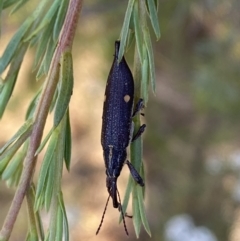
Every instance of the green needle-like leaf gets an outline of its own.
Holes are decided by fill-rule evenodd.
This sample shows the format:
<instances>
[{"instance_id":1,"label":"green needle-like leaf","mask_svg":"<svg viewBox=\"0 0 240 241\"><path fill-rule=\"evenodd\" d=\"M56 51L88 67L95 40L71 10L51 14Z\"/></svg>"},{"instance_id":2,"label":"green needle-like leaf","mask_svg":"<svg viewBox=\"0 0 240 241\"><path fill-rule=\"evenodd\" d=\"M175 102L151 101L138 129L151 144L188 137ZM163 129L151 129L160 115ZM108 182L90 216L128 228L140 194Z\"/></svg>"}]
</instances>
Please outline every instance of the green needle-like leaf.
<instances>
[{"instance_id":1,"label":"green needle-like leaf","mask_svg":"<svg viewBox=\"0 0 240 241\"><path fill-rule=\"evenodd\" d=\"M47 176L51 162L53 161L53 157L56 149L57 143L57 135L53 135L51 140L49 144L48 148L44 157L42 165L40 171L39 176L38 183L36 191L36 200L41 197L45 186L46 186ZM38 210L38 207L35 202L35 210ZM54 183L51 184L54 185Z\"/></svg>"},{"instance_id":2,"label":"green needle-like leaf","mask_svg":"<svg viewBox=\"0 0 240 241\"><path fill-rule=\"evenodd\" d=\"M40 95L42 89L41 87L35 96L30 103L26 113L26 117L25 118L26 120L31 119L32 119L35 111L35 109L37 105Z\"/></svg>"},{"instance_id":3,"label":"green needle-like leaf","mask_svg":"<svg viewBox=\"0 0 240 241\"><path fill-rule=\"evenodd\" d=\"M56 0L55 0L53 4L52 4L50 8L44 17L41 21L40 25L25 39L25 41L29 41L31 39L36 35L44 28L45 28L45 26L49 25L51 21L52 21L54 16L56 13L60 3L60 1Z\"/></svg>"},{"instance_id":4,"label":"green needle-like leaf","mask_svg":"<svg viewBox=\"0 0 240 241\"><path fill-rule=\"evenodd\" d=\"M153 52L152 45L149 32L148 29L145 29L144 32L144 39L146 46L148 56L149 64L150 73L150 77L152 88L153 93L155 94L155 90L156 88L155 84L156 82L155 71L154 56Z\"/></svg>"},{"instance_id":5,"label":"green needle-like leaf","mask_svg":"<svg viewBox=\"0 0 240 241\"><path fill-rule=\"evenodd\" d=\"M33 124L33 120L31 119L30 119L26 121L25 122L20 128L14 135L0 150L0 157L7 148L16 141L23 135L28 132L29 133L31 132Z\"/></svg>"},{"instance_id":6,"label":"green needle-like leaf","mask_svg":"<svg viewBox=\"0 0 240 241\"><path fill-rule=\"evenodd\" d=\"M148 56L146 51L145 49L144 54L145 52L142 66L142 75L141 73L142 77L141 86L142 94L141 96L143 97L145 105L145 107L148 101L148 97L149 77L149 64L148 60L149 62Z\"/></svg>"},{"instance_id":7,"label":"green needle-like leaf","mask_svg":"<svg viewBox=\"0 0 240 241\"><path fill-rule=\"evenodd\" d=\"M120 47L118 57L118 61L120 62L124 54L125 49L127 40L128 33L130 21L132 13L135 0L129 0L125 16L122 29L121 31L120 42Z\"/></svg>"},{"instance_id":8,"label":"green needle-like leaf","mask_svg":"<svg viewBox=\"0 0 240 241\"><path fill-rule=\"evenodd\" d=\"M3 0L1 0L0 3L0 38L1 36L1 26L2 28L1 23L2 16L3 4ZM0 90L0 92L1 92L1 91Z\"/></svg>"},{"instance_id":9,"label":"green needle-like leaf","mask_svg":"<svg viewBox=\"0 0 240 241\"><path fill-rule=\"evenodd\" d=\"M70 120L69 111L68 109L67 114L66 126L65 137L65 145L64 158L67 170L69 171L70 170L71 154L72 143L71 136L71 129Z\"/></svg>"},{"instance_id":10,"label":"green needle-like leaf","mask_svg":"<svg viewBox=\"0 0 240 241\"><path fill-rule=\"evenodd\" d=\"M135 232L138 239L139 237L139 236L141 228L141 224L142 224L141 220L139 204L138 198L137 194L138 196L137 189L137 185L135 185L137 184L133 185L132 198L133 214L133 221Z\"/></svg>"},{"instance_id":11,"label":"green needle-like leaf","mask_svg":"<svg viewBox=\"0 0 240 241\"><path fill-rule=\"evenodd\" d=\"M52 128L44 139L41 144L38 148L35 154L36 157L43 149L51 136L54 130L54 128Z\"/></svg>"},{"instance_id":12,"label":"green needle-like leaf","mask_svg":"<svg viewBox=\"0 0 240 241\"><path fill-rule=\"evenodd\" d=\"M25 20L25 21L12 38L6 48L1 58L0 59L0 74L4 73L3 72L9 64L16 52L19 48L22 43L21 43L25 35L31 26L33 21L33 18L30 17Z\"/></svg>"},{"instance_id":13,"label":"green needle-like leaf","mask_svg":"<svg viewBox=\"0 0 240 241\"><path fill-rule=\"evenodd\" d=\"M54 42L57 42L57 40L61 30L65 17L67 9L68 9L69 1L70 0L63 0L65 1L61 1L61 4L58 11L56 20L55 21L53 33L53 38Z\"/></svg>"},{"instance_id":14,"label":"green needle-like leaf","mask_svg":"<svg viewBox=\"0 0 240 241\"><path fill-rule=\"evenodd\" d=\"M151 236L151 232L150 229L146 215L143 201L143 189L139 186L136 187L139 209L140 213L141 221L142 222L145 229L149 235L150 236Z\"/></svg>"},{"instance_id":15,"label":"green needle-like leaf","mask_svg":"<svg viewBox=\"0 0 240 241\"><path fill-rule=\"evenodd\" d=\"M13 92L14 88L18 75L23 59L24 56L27 49L27 45L25 44L26 45L22 45L21 48L12 62L9 70L2 90L0 94L0 118L2 117L10 98Z\"/></svg>"},{"instance_id":16,"label":"green needle-like leaf","mask_svg":"<svg viewBox=\"0 0 240 241\"><path fill-rule=\"evenodd\" d=\"M14 7L12 9L10 13L11 14L15 13L18 9L22 7L25 3L29 1L30 0L22 0L18 1Z\"/></svg>"},{"instance_id":17,"label":"green needle-like leaf","mask_svg":"<svg viewBox=\"0 0 240 241\"><path fill-rule=\"evenodd\" d=\"M56 168L56 155L54 155L49 167L46 182L44 193L44 206L47 212L48 211L49 211L52 199L53 193L54 183Z\"/></svg>"},{"instance_id":18,"label":"green needle-like leaf","mask_svg":"<svg viewBox=\"0 0 240 241\"><path fill-rule=\"evenodd\" d=\"M48 42L50 42L50 37L52 33L53 29L53 25L51 24L49 24L39 36L37 39L39 39L38 40L37 48L34 60L33 69L36 69L37 67L41 62L44 58L45 55L47 51Z\"/></svg>"},{"instance_id":19,"label":"green needle-like leaf","mask_svg":"<svg viewBox=\"0 0 240 241\"><path fill-rule=\"evenodd\" d=\"M6 167L6 166L8 163L10 161L17 151L26 140L29 136L31 132L31 129L21 135L18 140L14 141L16 142L12 144L12 146L7 149L0 157L0 175L3 172Z\"/></svg>"},{"instance_id":20,"label":"green needle-like leaf","mask_svg":"<svg viewBox=\"0 0 240 241\"><path fill-rule=\"evenodd\" d=\"M13 159L10 161L5 169L2 174L2 179L5 180L9 179L9 178L15 174L17 170L23 162L24 159L26 154L27 148L25 148L29 145L25 145L24 148L14 155Z\"/></svg>"},{"instance_id":21,"label":"green needle-like leaf","mask_svg":"<svg viewBox=\"0 0 240 241\"><path fill-rule=\"evenodd\" d=\"M134 183L133 184L133 180L131 176L129 176L128 182L124 197L123 201L122 206L123 213L126 213L128 205L130 198L131 193L132 191L132 187ZM120 213L119 222L119 224L122 220L122 216Z\"/></svg>"},{"instance_id":22,"label":"green needle-like leaf","mask_svg":"<svg viewBox=\"0 0 240 241\"><path fill-rule=\"evenodd\" d=\"M69 241L69 229L67 216L64 204L62 192L60 192L58 196L59 200L59 202L63 216L63 221L64 235L64 239L65 241Z\"/></svg>"},{"instance_id":23,"label":"green needle-like leaf","mask_svg":"<svg viewBox=\"0 0 240 241\"><path fill-rule=\"evenodd\" d=\"M51 37L48 43L47 49L45 54L44 63L43 61L44 70L44 74L47 75L49 68L50 67L53 54L56 47L56 42L55 44L53 40Z\"/></svg>"},{"instance_id":24,"label":"green needle-like leaf","mask_svg":"<svg viewBox=\"0 0 240 241\"><path fill-rule=\"evenodd\" d=\"M140 62L143 63L143 45L144 47L143 42L144 44L143 39L142 33L141 26L141 25L139 21L139 15L138 8L138 4L134 4L133 18L134 22L134 28L135 32L136 44L139 56Z\"/></svg>"},{"instance_id":25,"label":"green needle-like leaf","mask_svg":"<svg viewBox=\"0 0 240 241\"><path fill-rule=\"evenodd\" d=\"M147 0L146 3L149 11L149 15L152 25L153 28L156 36L157 38L158 41L160 37L160 33L159 22L157 12L157 8L155 4L155 1L153 0Z\"/></svg>"},{"instance_id":26,"label":"green needle-like leaf","mask_svg":"<svg viewBox=\"0 0 240 241\"><path fill-rule=\"evenodd\" d=\"M63 214L60 206L58 207L57 218L57 223L56 232L56 236L55 241L62 241L63 233Z\"/></svg>"},{"instance_id":27,"label":"green needle-like leaf","mask_svg":"<svg viewBox=\"0 0 240 241\"><path fill-rule=\"evenodd\" d=\"M20 0L1 0L3 3L3 9L7 8L12 5L18 2Z\"/></svg>"},{"instance_id":28,"label":"green needle-like leaf","mask_svg":"<svg viewBox=\"0 0 240 241\"><path fill-rule=\"evenodd\" d=\"M60 71L60 82L59 80L60 88L59 93L54 114L54 126L58 126L58 125L62 119L68 108L69 102L72 94L73 84L73 71L72 56L70 50L66 50L62 55L61 57L61 61L60 66L61 64Z\"/></svg>"}]
</instances>

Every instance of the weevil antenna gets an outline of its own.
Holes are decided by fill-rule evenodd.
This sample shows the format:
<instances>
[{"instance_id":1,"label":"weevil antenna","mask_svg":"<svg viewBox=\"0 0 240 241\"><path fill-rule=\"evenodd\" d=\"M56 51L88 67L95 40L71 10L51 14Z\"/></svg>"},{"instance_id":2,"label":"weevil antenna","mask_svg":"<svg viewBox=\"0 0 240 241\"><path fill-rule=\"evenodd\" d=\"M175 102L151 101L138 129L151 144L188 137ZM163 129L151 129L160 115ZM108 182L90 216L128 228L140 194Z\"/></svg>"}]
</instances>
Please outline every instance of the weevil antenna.
<instances>
[{"instance_id":1,"label":"weevil antenna","mask_svg":"<svg viewBox=\"0 0 240 241\"><path fill-rule=\"evenodd\" d=\"M96 236L98 234L100 230L103 223L104 218L107 208L110 197L110 195L109 195L106 203L104 211L102 217L100 224L96 232Z\"/></svg>"},{"instance_id":2,"label":"weevil antenna","mask_svg":"<svg viewBox=\"0 0 240 241\"><path fill-rule=\"evenodd\" d=\"M122 207L120 196L118 189L117 191L119 199L119 206L120 210L123 220L124 228L127 235L129 235L128 232L125 220L125 217L123 216L125 216L123 212Z\"/></svg>"}]
</instances>

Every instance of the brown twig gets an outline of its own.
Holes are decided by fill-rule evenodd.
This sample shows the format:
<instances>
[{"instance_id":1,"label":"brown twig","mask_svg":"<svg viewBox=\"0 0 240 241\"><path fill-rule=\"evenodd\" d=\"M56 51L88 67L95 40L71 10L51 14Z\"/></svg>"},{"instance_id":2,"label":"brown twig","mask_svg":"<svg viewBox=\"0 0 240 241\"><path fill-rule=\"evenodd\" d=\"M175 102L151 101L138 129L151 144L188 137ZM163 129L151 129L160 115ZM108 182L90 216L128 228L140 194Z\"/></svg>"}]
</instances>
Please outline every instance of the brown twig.
<instances>
[{"instance_id":1,"label":"brown twig","mask_svg":"<svg viewBox=\"0 0 240 241\"><path fill-rule=\"evenodd\" d=\"M74 36L82 6L83 0L71 0L69 6L63 27L59 38L59 42L56 48L45 84L44 89L41 96L35 116L35 121L30 139L30 142L26 158L24 164L24 166L19 185L17 189L10 208L8 213L6 217L2 228L0 232L0 241L7 241L9 238L27 190L29 187L34 171L36 163L37 158L35 155L36 151L39 146L41 142L42 137L45 124L48 114L50 106L58 81L59 61L60 61L61 53L67 48L71 48L73 42Z\"/></svg>"}]
</instances>

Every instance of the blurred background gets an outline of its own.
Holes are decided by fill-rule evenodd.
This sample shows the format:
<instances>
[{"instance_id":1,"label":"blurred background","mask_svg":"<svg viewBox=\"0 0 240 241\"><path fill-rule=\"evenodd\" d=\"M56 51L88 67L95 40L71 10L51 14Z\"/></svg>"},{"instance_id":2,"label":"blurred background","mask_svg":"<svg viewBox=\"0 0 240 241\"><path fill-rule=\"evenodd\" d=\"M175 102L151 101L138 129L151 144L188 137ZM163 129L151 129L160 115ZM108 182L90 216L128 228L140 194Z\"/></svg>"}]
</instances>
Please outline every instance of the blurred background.
<instances>
[{"instance_id":1,"label":"blurred background","mask_svg":"<svg viewBox=\"0 0 240 241\"><path fill-rule=\"evenodd\" d=\"M148 126L144 136L144 163L146 170L146 195L145 206L152 234L151 241L235 241L240 239L240 83L240 1L236 0L170 0L159 0L159 14L161 33L161 39L157 43L152 33L152 39L156 64L156 96L151 93L143 120ZM63 191L70 227L70 240L127 240L122 223L118 225L119 212L109 203L102 228L97 237L95 233L99 224L108 194L105 186L105 170L100 141L103 96L107 77L113 58L114 42L119 36L127 4L126 0L109 1L89 0L84 3L73 48L74 71L75 85L70 107L73 143L72 163L70 173L64 170L63 177ZM35 49L31 48L25 58L18 83L0 125L0 145L5 143L23 123L28 104L43 81L35 82L35 73L31 70ZM32 12L37 1L33 0L10 17L7 10L2 17L2 27L0 51L1 56L9 40L28 14ZM7 188L3 180L0 184L0 224L1 226L11 203L15 190ZM26 208L24 203L10 240L24 240L27 231ZM129 171L124 167L118 184L120 193L123 199ZM136 240L131 219L126 219L127 225L130 235L129 240ZM143 229L138 240L151 240ZM132 48L126 55L129 64L132 69ZM46 228L49 220L47 213L42 214ZM43 154L39 158L35 176L36 180ZM52 116L49 116L46 133L52 124ZM131 206L127 212L131 214Z\"/></svg>"}]
</instances>

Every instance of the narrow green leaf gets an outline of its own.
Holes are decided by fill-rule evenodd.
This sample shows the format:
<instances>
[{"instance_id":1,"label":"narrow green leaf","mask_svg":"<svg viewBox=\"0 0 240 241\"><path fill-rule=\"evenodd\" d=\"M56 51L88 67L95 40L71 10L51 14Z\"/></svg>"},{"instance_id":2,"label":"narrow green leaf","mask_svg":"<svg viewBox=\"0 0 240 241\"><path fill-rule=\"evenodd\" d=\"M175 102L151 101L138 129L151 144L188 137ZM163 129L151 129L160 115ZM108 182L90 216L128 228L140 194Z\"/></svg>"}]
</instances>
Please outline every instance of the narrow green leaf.
<instances>
[{"instance_id":1,"label":"narrow green leaf","mask_svg":"<svg viewBox=\"0 0 240 241\"><path fill-rule=\"evenodd\" d=\"M128 181L127 187L125 193L123 201L122 206L123 213L127 213L126 212L130 198L131 192L132 192L133 180L131 176L129 176ZM119 224L122 220L122 216L120 213L119 220Z\"/></svg>"},{"instance_id":2,"label":"narrow green leaf","mask_svg":"<svg viewBox=\"0 0 240 241\"><path fill-rule=\"evenodd\" d=\"M35 109L39 100L40 94L42 90L42 88L40 88L36 95L34 97L29 105L28 109L27 110L25 118L26 120L31 119L32 119L35 111Z\"/></svg>"},{"instance_id":3,"label":"narrow green leaf","mask_svg":"<svg viewBox=\"0 0 240 241\"><path fill-rule=\"evenodd\" d=\"M66 114L56 129L57 139L57 143L54 163L55 161L56 165L54 176L54 185L52 202L51 211L51 224L49 229L50 231L50 235L49 239L51 240L55 240L57 231L57 215L59 204L59 194L61 190L61 184L62 174L64 155L64 148L65 132L66 118Z\"/></svg>"},{"instance_id":4,"label":"narrow green leaf","mask_svg":"<svg viewBox=\"0 0 240 241\"><path fill-rule=\"evenodd\" d=\"M51 23L52 19L54 19L54 15L55 15L59 7L60 1L56 0L55 0L53 4L52 4L50 8L44 17L41 21L39 26L25 39L25 41L29 41L31 39L36 35L44 28Z\"/></svg>"},{"instance_id":5,"label":"narrow green leaf","mask_svg":"<svg viewBox=\"0 0 240 241\"><path fill-rule=\"evenodd\" d=\"M149 11L149 15L153 29L157 38L158 41L160 37L160 30L158 17L157 13L157 9L155 4L155 0L147 0L146 3Z\"/></svg>"},{"instance_id":6,"label":"narrow green leaf","mask_svg":"<svg viewBox=\"0 0 240 241\"><path fill-rule=\"evenodd\" d=\"M128 51L129 50L131 46L134 41L135 37L134 30L133 29L129 29L128 38L127 37L126 51Z\"/></svg>"},{"instance_id":7,"label":"narrow green leaf","mask_svg":"<svg viewBox=\"0 0 240 241\"><path fill-rule=\"evenodd\" d=\"M48 147L44 157L42 165L40 170L38 182L36 192L36 200L40 197L44 187L46 184L47 176L50 164L53 160L53 157L56 149L57 143L57 135L53 135Z\"/></svg>"},{"instance_id":8,"label":"narrow green leaf","mask_svg":"<svg viewBox=\"0 0 240 241\"><path fill-rule=\"evenodd\" d=\"M29 136L31 132L31 130L28 130L20 136L18 140L9 148L0 156L0 173L2 173L9 161L10 161L17 151L26 140Z\"/></svg>"},{"instance_id":9,"label":"narrow green leaf","mask_svg":"<svg viewBox=\"0 0 240 241\"><path fill-rule=\"evenodd\" d=\"M125 51L126 52L130 49L131 45L133 42L135 38L134 28L133 13L133 11L130 18L130 19L128 31L127 38L126 42ZM134 5L136 5L135 3ZM134 9L133 10L134 12Z\"/></svg>"},{"instance_id":10,"label":"narrow green leaf","mask_svg":"<svg viewBox=\"0 0 240 241\"><path fill-rule=\"evenodd\" d=\"M0 38L1 36L1 26L2 28L1 23L2 16L3 4L3 0L1 0L0 3ZM0 92L1 92L1 91L0 90Z\"/></svg>"},{"instance_id":11,"label":"narrow green leaf","mask_svg":"<svg viewBox=\"0 0 240 241\"><path fill-rule=\"evenodd\" d=\"M69 110L68 108L67 115L66 125L65 138L65 147L64 156L66 167L68 171L70 170L71 154L72 143L71 134L71 128L70 121Z\"/></svg>"},{"instance_id":12,"label":"narrow green leaf","mask_svg":"<svg viewBox=\"0 0 240 241\"><path fill-rule=\"evenodd\" d=\"M144 181L145 179L145 171L143 163L141 166L140 175L143 179ZM145 198L145 191L146 187L145 189L146 186L144 186L143 188L142 186L143 194L143 198Z\"/></svg>"},{"instance_id":13,"label":"narrow green leaf","mask_svg":"<svg viewBox=\"0 0 240 241\"><path fill-rule=\"evenodd\" d=\"M39 211L35 211L35 218L38 231L40 238L41 241L45 240L44 239L44 231L42 221L40 216ZM36 196L36 192L34 183L32 183L30 188L31 190L32 195L34 200L35 200Z\"/></svg>"},{"instance_id":14,"label":"narrow green leaf","mask_svg":"<svg viewBox=\"0 0 240 241\"><path fill-rule=\"evenodd\" d=\"M158 13L159 5L159 0L154 0L155 6L155 7L157 10Z\"/></svg>"},{"instance_id":15,"label":"narrow green leaf","mask_svg":"<svg viewBox=\"0 0 240 241\"><path fill-rule=\"evenodd\" d=\"M47 135L44 139L41 144L36 151L35 156L37 156L43 149L51 136L54 130L54 128L51 128L51 129Z\"/></svg>"},{"instance_id":16,"label":"narrow green leaf","mask_svg":"<svg viewBox=\"0 0 240 241\"><path fill-rule=\"evenodd\" d=\"M1 159L0 164L0 177L1 175L1 174L4 170L11 159L15 153L11 154L13 155L7 156L5 158Z\"/></svg>"},{"instance_id":17,"label":"narrow green leaf","mask_svg":"<svg viewBox=\"0 0 240 241\"><path fill-rule=\"evenodd\" d=\"M142 50L143 44L143 39L142 34L141 25L139 21L138 4L134 4L133 19L134 23L134 27L136 43L137 48L139 56L140 62L143 63L143 48Z\"/></svg>"},{"instance_id":18,"label":"narrow green leaf","mask_svg":"<svg viewBox=\"0 0 240 241\"><path fill-rule=\"evenodd\" d=\"M62 241L63 233L63 215L60 205L58 208L57 217L57 221L56 234L55 241Z\"/></svg>"},{"instance_id":19,"label":"narrow green leaf","mask_svg":"<svg viewBox=\"0 0 240 241\"><path fill-rule=\"evenodd\" d=\"M34 210L34 203L35 197L31 184L30 188L27 189L26 196L27 205L28 223L29 228L28 229L28 234L29 240L33 240L33 241L37 240L38 241L38 233L36 221L36 218Z\"/></svg>"},{"instance_id":20,"label":"narrow green leaf","mask_svg":"<svg viewBox=\"0 0 240 241\"><path fill-rule=\"evenodd\" d=\"M56 160L55 154L51 162L48 170L47 177L46 182L45 180L46 186L44 192L45 192L43 196L44 196L44 206L47 212L49 211L52 199L53 194L54 182L55 173L56 167Z\"/></svg>"},{"instance_id":21,"label":"narrow green leaf","mask_svg":"<svg viewBox=\"0 0 240 241\"><path fill-rule=\"evenodd\" d=\"M49 110L50 114L52 112L56 104L57 99L59 94L59 89L57 88L56 87L55 91L51 104ZM59 71L57 71L57 75L56 79L59 79Z\"/></svg>"},{"instance_id":22,"label":"narrow green leaf","mask_svg":"<svg viewBox=\"0 0 240 241\"><path fill-rule=\"evenodd\" d=\"M51 37L49 40L48 33L44 33L44 38L47 38L48 40L46 44L47 44L47 46L45 45L42 46L43 50L43 56L39 56L39 64L40 64L36 77L37 80L41 79L44 75L47 75L47 73L51 64L52 57L55 49L56 47L56 43L53 43L53 41ZM54 26L51 26L51 30L50 33L52 31L52 27ZM38 64L37 61L36 64ZM37 67L36 65L35 67ZM39 50L40 52L40 49ZM50 108L51 110L51 107Z\"/></svg>"},{"instance_id":23,"label":"narrow green leaf","mask_svg":"<svg viewBox=\"0 0 240 241\"><path fill-rule=\"evenodd\" d=\"M35 212L41 210L44 206L44 197L45 196L41 195L35 200L34 207Z\"/></svg>"},{"instance_id":24,"label":"narrow green leaf","mask_svg":"<svg viewBox=\"0 0 240 241\"><path fill-rule=\"evenodd\" d=\"M151 238L151 233L150 229L146 215L143 201L143 191L141 186L140 188L139 184L136 188L137 188L137 196L138 200L139 208L141 219L141 220L146 231L149 235Z\"/></svg>"},{"instance_id":25,"label":"narrow green leaf","mask_svg":"<svg viewBox=\"0 0 240 241\"><path fill-rule=\"evenodd\" d=\"M25 3L29 1L30 0L21 0L17 2L15 6L14 6L10 12L10 15L14 13L25 4Z\"/></svg>"},{"instance_id":26,"label":"narrow green leaf","mask_svg":"<svg viewBox=\"0 0 240 241\"><path fill-rule=\"evenodd\" d=\"M30 17L25 20L25 21L18 30L12 38L8 44L1 58L0 59L0 74L4 73L3 72L9 64L16 52L22 43L21 42L27 32L31 26L33 21L33 18Z\"/></svg>"},{"instance_id":27,"label":"narrow green leaf","mask_svg":"<svg viewBox=\"0 0 240 241\"><path fill-rule=\"evenodd\" d=\"M49 241L50 235L50 233L48 229L47 235L45 237L44 241Z\"/></svg>"},{"instance_id":28,"label":"narrow green leaf","mask_svg":"<svg viewBox=\"0 0 240 241\"><path fill-rule=\"evenodd\" d=\"M46 57L44 59L44 63L43 61L44 66L44 70L45 74L47 74L50 66L51 65L52 57L54 53L54 51L56 47L56 42L55 44L53 40L51 37L48 43L47 49L45 55Z\"/></svg>"},{"instance_id":29,"label":"narrow green leaf","mask_svg":"<svg viewBox=\"0 0 240 241\"><path fill-rule=\"evenodd\" d=\"M63 215L63 223L64 233L63 231L64 235L64 239L65 241L69 241L69 229L67 216L64 204L62 192L60 192L58 196L59 200L59 202Z\"/></svg>"},{"instance_id":30,"label":"narrow green leaf","mask_svg":"<svg viewBox=\"0 0 240 241\"><path fill-rule=\"evenodd\" d=\"M49 9L49 0L41 0L32 14L32 18L34 19L33 26L32 24L31 30L36 30L37 28L41 23L43 18L45 17L46 13ZM34 36L33 38L29 39L29 37L32 33L34 31L30 31L29 30L28 35L25 36L24 41L27 42L26 40L28 39L30 40L29 43L31 47L32 47L37 44L39 44L40 40L41 42L42 40L39 35Z\"/></svg>"},{"instance_id":31,"label":"narrow green leaf","mask_svg":"<svg viewBox=\"0 0 240 241\"><path fill-rule=\"evenodd\" d=\"M3 9L7 8L12 5L19 1L20 0L3 0L5 1L1 0L3 3Z\"/></svg>"},{"instance_id":32,"label":"narrow green leaf","mask_svg":"<svg viewBox=\"0 0 240 241\"><path fill-rule=\"evenodd\" d=\"M60 32L62 28L63 24L65 18L69 3L69 0L63 0L65 1L61 1L61 4L58 11L56 20L55 21L53 33L53 38L54 42L57 42Z\"/></svg>"},{"instance_id":33,"label":"narrow green leaf","mask_svg":"<svg viewBox=\"0 0 240 241\"><path fill-rule=\"evenodd\" d=\"M72 56L70 50L66 50L62 55L61 58L60 65L60 82L59 80L60 88L59 93L54 114L54 126L58 126L58 125L62 119L68 108L68 107L72 93L73 85L73 71Z\"/></svg>"},{"instance_id":34,"label":"narrow green leaf","mask_svg":"<svg viewBox=\"0 0 240 241\"><path fill-rule=\"evenodd\" d=\"M133 214L133 223L135 231L137 238L139 238L140 231L141 227L141 220L139 204L137 194L138 196L137 189L137 185L135 185L137 184L133 185L132 198Z\"/></svg>"},{"instance_id":35,"label":"narrow green leaf","mask_svg":"<svg viewBox=\"0 0 240 241\"><path fill-rule=\"evenodd\" d=\"M24 145L23 150L21 150L17 153L16 153L11 161L10 161L5 169L2 174L2 179L5 180L9 179L9 178L15 174L17 170L23 162L24 159L26 155L28 145Z\"/></svg>"},{"instance_id":36,"label":"narrow green leaf","mask_svg":"<svg viewBox=\"0 0 240 241\"><path fill-rule=\"evenodd\" d=\"M33 69L36 69L39 64L42 62L47 51L48 46L48 42L50 42L51 35L53 30L53 25L51 24L49 24L39 36L37 39L38 39L37 48L34 60Z\"/></svg>"},{"instance_id":37,"label":"narrow green leaf","mask_svg":"<svg viewBox=\"0 0 240 241\"><path fill-rule=\"evenodd\" d=\"M27 236L25 240L28 241L39 241L38 237L36 233L33 233L30 231L29 230Z\"/></svg>"},{"instance_id":38,"label":"narrow green leaf","mask_svg":"<svg viewBox=\"0 0 240 241\"><path fill-rule=\"evenodd\" d=\"M6 149L14 142L18 139L24 134L27 132L30 133L32 129L33 125L33 121L34 120L30 119L26 121L25 122L14 135L0 150L0 157Z\"/></svg>"},{"instance_id":39,"label":"narrow green leaf","mask_svg":"<svg viewBox=\"0 0 240 241\"><path fill-rule=\"evenodd\" d=\"M142 96L146 107L148 101L148 97L149 77L149 64L148 60L149 62L148 56L146 51L143 52L145 52L145 56L143 60L142 68L142 72L141 77L142 75L141 86Z\"/></svg>"},{"instance_id":40,"label":"narrow green leaf","mask_svg":"<svg viewBox=\"0 0 240 241\"><path fill-rule=\"evenodd\" d=\"M120 47L118 57L118 61L120 62L124 54L128 33L130 21L132 13L135 0L129 0L125 16L121 32L120 39Z\"/></svg>"},{"instance_id":41,"label":"narrow green leaf","mask_svg":"<svg viewBox=\"0 0 240 241\"><path fill-rule=\"evenodd\" d=\"M19 183L20 178L22 171L22 166L20 166L16 171L13 176L10 177L6 182L6 183L9 188L12 187L17 187Z\"/></svg>"},{"instance_id":42,"label":"narrow green leaf","mask_svg":"<svg viewBox=\"0 0 240 241\"><path fill-rule=\"evenodd\" d=\"M149 63L150 77L152 88L153 93L155 94L155 85L156 81L155 72L154 55L153 52L152 45L149 32L148 29L145 29L144 32L144 41L146 45L148 55Z\"/></svg>"},{"instance_id":43,"label":"narrow green leaf","mask_svg":"<svg viewBox=\"0 0 240 241\"><path fill-rule=\"evenodd\" d=\"M18 73L15 73L15 75L12 75L4 85L4 87L0 95L0 117L1 119L3 115L9 100L12 94L17 78Z\"/></svg>"},{"instance_id":44,"label":"narrow green leaf","mask_svg":"<svg viewBox=\"0 0 240 241\"><path fill-rule=\"evenodd\" d=\"M13 92L15 84L17 80L18 75L24 56L27 49L27 44L23 45L22 46L18 53L15 57L10 66L10 68L7 74L3 89L2 90L0 96L0 118L2 117L9 100Z\"/></svg>"},{"instance_id":45,"label":"narrow green leaf","mask_svg":"<svg viewBox=\"0 0 240 241\"><path fill-rule=\"evenodd\" d=\"M46 74L44 67L44 63L46 56L46 52L43 58L37 73L36 75L36 79L37 81L43 77L44 76L46 76L47 72Z\"/></svg>"},{"instance_id":46,"label":"narrow green leaf","mask_svg":"<svg viewBox=\"0 0 240 241\"><path fill-rule=\"evenodd\" d=\"M1 95L4 85L4 81L0 75L0 93Z\"/></svg>"}]
</instances>

